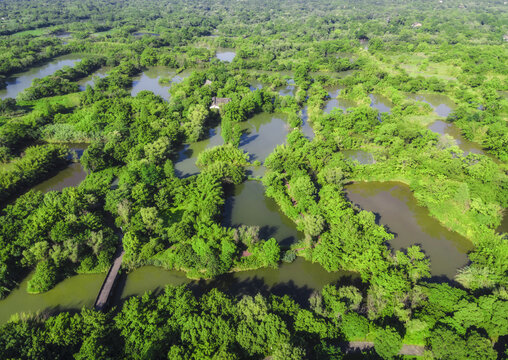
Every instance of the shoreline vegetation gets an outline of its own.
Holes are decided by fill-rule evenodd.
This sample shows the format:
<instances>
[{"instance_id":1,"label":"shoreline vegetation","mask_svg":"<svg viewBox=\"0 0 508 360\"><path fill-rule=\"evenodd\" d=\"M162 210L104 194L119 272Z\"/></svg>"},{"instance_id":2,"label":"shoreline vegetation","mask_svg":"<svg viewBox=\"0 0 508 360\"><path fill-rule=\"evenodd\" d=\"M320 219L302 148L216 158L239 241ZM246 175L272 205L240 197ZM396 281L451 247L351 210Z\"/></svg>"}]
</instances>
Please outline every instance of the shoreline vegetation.
<instances>
[{"instance_id":1,"label":"shoreline vegetation","mask_svg":"<svg viewBox=\"0 0 508 360\"><path fill-rule=\"evenodd\" d=\"M11 314L8 300L22 282L27 296L51 297L56 286L79 274L106 274L118 246L123 245L122 280L110 311L99 312L77 305L41 304L39 315L20 314L0 326L0 357L12 358L156 358L186 359L193 358L354 359L342 344L357 341L370 342L363 352L364 358L401 359L402 344L424 346L417 354L425 359L494 359L508 356L508 234L499 232L508 204L508 98L508 48L505 43L507 4L463 4L455 0L435 4L361 1L354 4L316 0L300 3L290 0L269 4L263 0L227 5L219 1L132 2L80 4L32 1L30 5L8 0L0 10L0 295L0 311ZM358 183L374 186L376 182L401 185L412 206L382 200L380 212L367 211L349 199L348 185ZM161 282L124 299L125 282L145 266L155 266L187 281L166 283L169 275L160 275ZM73 162L83 167L79 181L39 190L35 187ZM319 276L346 272L356 279L345 283L333 276L327 285L303 262L324 270ZM398 232L398 221L410 221L414 233ZM434 271L442 261L453 263L452 273ZM71 158L69 150L75 143L87 143ZM416 207L435 223L426 222L416 215ZM450 258L432 256L438 249ZM293 276L284 269L296 263Z\"/></svg>"}]
</instances>

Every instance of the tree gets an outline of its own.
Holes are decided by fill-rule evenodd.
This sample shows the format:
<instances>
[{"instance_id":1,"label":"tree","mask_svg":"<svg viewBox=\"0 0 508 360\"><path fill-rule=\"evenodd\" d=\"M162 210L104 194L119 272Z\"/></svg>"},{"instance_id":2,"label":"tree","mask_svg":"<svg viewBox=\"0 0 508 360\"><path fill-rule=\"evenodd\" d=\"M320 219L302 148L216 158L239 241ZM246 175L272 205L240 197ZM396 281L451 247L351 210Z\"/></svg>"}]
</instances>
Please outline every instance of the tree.
<instances>
[{"instance_id":1,"label":"tree","mask_svg":"<svg viewBox=\"0 0 508 360\"><path fill-rule=\"evenodd\" d=\"M390 327L384 329L380 329L376 331L376 335L374 341L374 346L376 353L384 359L391 359L395 357L402 348L402 339L396 330Z\"/></svg>"}]
</instances>

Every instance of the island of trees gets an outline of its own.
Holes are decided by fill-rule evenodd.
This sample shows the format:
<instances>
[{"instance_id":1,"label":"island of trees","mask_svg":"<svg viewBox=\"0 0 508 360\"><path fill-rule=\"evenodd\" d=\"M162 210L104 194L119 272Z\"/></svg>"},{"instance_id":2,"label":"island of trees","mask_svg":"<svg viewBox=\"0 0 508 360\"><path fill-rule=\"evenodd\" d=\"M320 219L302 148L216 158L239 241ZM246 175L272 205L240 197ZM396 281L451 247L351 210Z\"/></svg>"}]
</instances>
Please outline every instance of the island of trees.
<instances>
[{"instance_id":1,"label":"island of trees","mask_svg":"<svg viewBox=\"0 0 508 360\"><path fill-rule=\"evenodd\" d=\"M508 115L508 5L502 1L486 3L450 0L409 3L394 0L245 2L169 0L79 1L4 0L0 5L0 313L8 314L0 327L0 359L266 359L502 359L508 357ZM151 291L123 297L124 284L116 287L107 311L96 311L88 304L66 306L61 298L53 305L13 312L10 299L17 296L37 298L64 288L69 280L106 274L119 250L124 252L120 277L126 278L146 267L185 278L186 285L162 283ZM309 287L297 285L306 272L294 272L289 280L277 275L291 264L314 265L337 280ZM242 286L227 279L248 273L276 274L277 282L272 288L251 278ZM365 197L378 200L379 212L358 204L351 194L356 184L373 191ZM72 168L84 177L75 185L41 186ZM248 184L263 187L263 199L239 191ZM411 224L402 224L404 211L414 214ZM283 225L290 229L291 236L280 235ZM401 220L387 224L387 213ZM406 225L411 235L394 230ZM440 266L454 269L451 274L440 270ZM275 227L266 221L281 218ZM385 183L391 191L378 190Z\"/></svg>"}]
</instances>

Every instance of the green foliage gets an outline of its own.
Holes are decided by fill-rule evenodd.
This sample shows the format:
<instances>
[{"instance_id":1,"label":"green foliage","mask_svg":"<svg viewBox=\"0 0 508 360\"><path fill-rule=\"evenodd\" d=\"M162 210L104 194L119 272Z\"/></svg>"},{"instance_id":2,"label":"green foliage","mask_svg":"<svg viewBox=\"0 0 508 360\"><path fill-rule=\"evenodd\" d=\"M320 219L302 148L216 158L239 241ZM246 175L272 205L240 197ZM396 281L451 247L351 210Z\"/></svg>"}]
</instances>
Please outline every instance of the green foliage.
<instances>
[{"instance_id":1,"label":"green foliage","mask_svg":"<svg viewBox=\"0 0 508 360\"><path fill-rule=\"evenodd\" d=\"M400 350L402 346L402 340L400 336L395 329L389 327L377 330L376 335L374 341L374 345L376 353L384 359L393 359L397 355Z\"/></svg>"}]
</instances>

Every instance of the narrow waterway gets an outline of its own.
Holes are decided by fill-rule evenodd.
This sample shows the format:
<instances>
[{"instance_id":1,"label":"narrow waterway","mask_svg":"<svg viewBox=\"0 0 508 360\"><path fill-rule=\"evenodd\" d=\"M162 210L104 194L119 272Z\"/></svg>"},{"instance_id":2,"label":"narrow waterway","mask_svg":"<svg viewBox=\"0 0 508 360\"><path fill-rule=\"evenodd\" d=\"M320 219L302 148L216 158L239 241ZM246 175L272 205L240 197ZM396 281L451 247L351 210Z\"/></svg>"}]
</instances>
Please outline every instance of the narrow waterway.
<instances>
[{"instance_id":1,"label":"narrow waterway","mask_svg":"<svg viewBox=\"0 0 508 360\"><path fill-rule=\"evenodd\" d=\"M7 88L0 89L0 99L11 98L16 98L19 93L31 86L33 80L37 78L42 78L46 76L51 75L65 66L72 66L82 59L79 55L72 54L58 57L53 60L42 65L36 66L27 71L16 74L6 79Z\"/></svg>"},{"instance_id":2,"label":"narrow waterway","mask_svg":"<svg viewBox=\"0 0 508 360\"><path fill-rule=\"evenodd\" d=\"M368 164L372 164L374 163L374 159L372 154L363 150L344 150L342 151L341 151L344 155L346 159L349 159L353 161L357 161L360 164L364 165Z\"/></svg>"},{"instance_id":3,"label":"narrow waterway","mask_svg":"<svg viewBox=\"0 0 508 360\"><path fill-rule=\"evenodd\" d=\"M71 143L66 145L76 159L65 168L46 180L34 186L32 189L38 191L45 193L51 191L60 191L65 188L70 187L76 187L86 178L87 174L83 167L79 161L85 149L87 148L88 144L80 143Z\"/></svg>"}]
</instances>

